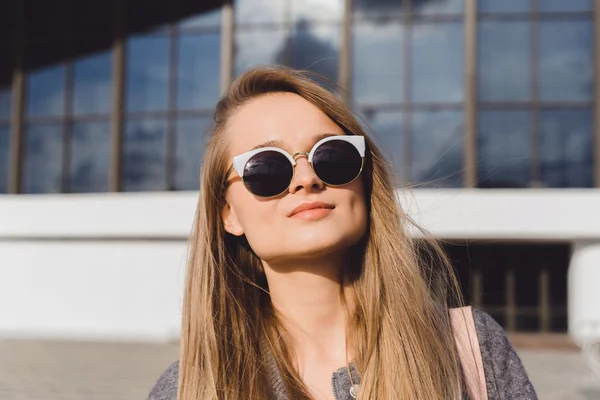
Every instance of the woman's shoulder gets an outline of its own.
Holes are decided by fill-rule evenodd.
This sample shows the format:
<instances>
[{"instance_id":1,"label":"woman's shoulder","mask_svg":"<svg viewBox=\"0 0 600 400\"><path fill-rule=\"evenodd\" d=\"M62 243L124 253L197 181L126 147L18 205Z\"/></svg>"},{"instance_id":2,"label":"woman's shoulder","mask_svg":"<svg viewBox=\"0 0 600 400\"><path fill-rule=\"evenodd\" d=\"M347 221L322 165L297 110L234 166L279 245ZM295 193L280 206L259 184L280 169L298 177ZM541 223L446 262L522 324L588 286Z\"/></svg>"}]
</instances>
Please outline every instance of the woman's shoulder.
<instances>
[{"instance_id":1,"label":"woman's shoulder","mask_svg":"<svg viewBox=\"0 0 600 400\"><path fill-rule=\"evenodd\" d=\"M179 367L179 362L177 361L172 364L160 377L155 384L148 397L148 400L176 400L177 398L178 375Z\"/></svg>"},{"instance_id":2,"label":"woman's shoulder","mask_svg":"<svg viewBox=\"0 0 600 400\"><path fill-rule=\"evenodd\" d=\"M489 398L504 398L537 399L536 393L520 358L510 342L503 328L488 314L481 310L472 308L473 320L480 348Z\"/></svg>"},{"instance_id":3,"label":"woman's shoulder","mask_svg":"<svg viewBox=\"0 0 600 400\"><path fill-rule=\"evenodd\" d=\"M475 323L475 326L478 332L484 332L488 334L506 337L506 334L504 330L496 321L496 320L487 313L481 310L476 308L472 308L473 319Z\"/></svg>"}]
</instances>

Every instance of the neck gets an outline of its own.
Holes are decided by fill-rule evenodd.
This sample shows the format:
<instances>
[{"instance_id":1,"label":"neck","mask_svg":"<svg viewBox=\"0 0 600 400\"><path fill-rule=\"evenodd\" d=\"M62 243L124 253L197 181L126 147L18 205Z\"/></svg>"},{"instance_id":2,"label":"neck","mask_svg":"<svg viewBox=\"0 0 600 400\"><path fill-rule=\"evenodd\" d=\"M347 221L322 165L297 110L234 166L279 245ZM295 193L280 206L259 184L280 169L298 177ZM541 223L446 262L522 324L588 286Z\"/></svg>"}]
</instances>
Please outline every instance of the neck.
<instances>
[{"instance_id":1,"label":"neck","mask_svg":"<svg viewBox=\"0 0 600 400\"><path fill-rule=\"evenodd\" d=\"M304 361L324 357L339 365L344 365L346 358L346 348L347 306L344 299L350 301L349 290L342 285L340 270L341 263L320 263L312 261L303 266L295 264L293 268L286 262L286 268L274 268L265 263L265 271L268 281L272 304L282 321L292 340L292 344L299 362L302 366Z\"/></svg>"}]
</instances>

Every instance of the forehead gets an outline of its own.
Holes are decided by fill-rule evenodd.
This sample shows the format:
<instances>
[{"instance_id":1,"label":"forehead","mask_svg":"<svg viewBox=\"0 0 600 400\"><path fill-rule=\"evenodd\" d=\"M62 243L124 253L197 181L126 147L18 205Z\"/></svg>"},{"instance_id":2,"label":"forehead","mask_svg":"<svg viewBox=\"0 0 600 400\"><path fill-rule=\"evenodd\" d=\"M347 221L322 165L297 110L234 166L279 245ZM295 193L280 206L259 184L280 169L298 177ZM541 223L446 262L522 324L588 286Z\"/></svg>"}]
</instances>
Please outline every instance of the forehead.
<instances>
[{"instance_id":1,"label":"forehead","mask_svg":"<svg viewBox=\"0 0 600 400\"><path fill-rule=\"evenodd\" d=\"M335 134L344 134L343 130L322 111L317 107L298 95L291 93L275 93L261 96L251 100L242 106L231 118L227 127L227 135L229 139L229 151L231 156L238 155L266 142L276 142L284 149L290 152L307 151L324 133Z\"/></svg>"}]
</instances>

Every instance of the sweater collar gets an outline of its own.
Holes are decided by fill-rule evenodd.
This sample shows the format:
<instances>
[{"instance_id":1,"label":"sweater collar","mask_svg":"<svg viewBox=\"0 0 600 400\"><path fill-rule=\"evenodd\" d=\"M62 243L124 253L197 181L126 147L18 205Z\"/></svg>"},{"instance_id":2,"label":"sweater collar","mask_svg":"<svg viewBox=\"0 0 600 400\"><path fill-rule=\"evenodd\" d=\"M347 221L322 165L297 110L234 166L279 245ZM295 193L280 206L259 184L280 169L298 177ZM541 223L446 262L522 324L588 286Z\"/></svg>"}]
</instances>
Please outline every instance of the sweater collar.
<instances>
[{"instance_id":1,"label":"sweater collar","mask_svg":"<svg viewBox=\"0 0 600 400\"><path fill-rule=\"evenodd\" d=\"M267 373L272 396L272 400L289 400L289 395L283 381L282 376L274 356L268 347L265 341L261 341L261 352L265 360L265 368ZM349 392L351 385L351 381L349 377L347 366L341 367L332 374L332 389L336 394L336 398L342 400L351 399ZM360 378L353 364L349 363L350 371L354 383L359 383Z\"/></svg>"}]
</instances>

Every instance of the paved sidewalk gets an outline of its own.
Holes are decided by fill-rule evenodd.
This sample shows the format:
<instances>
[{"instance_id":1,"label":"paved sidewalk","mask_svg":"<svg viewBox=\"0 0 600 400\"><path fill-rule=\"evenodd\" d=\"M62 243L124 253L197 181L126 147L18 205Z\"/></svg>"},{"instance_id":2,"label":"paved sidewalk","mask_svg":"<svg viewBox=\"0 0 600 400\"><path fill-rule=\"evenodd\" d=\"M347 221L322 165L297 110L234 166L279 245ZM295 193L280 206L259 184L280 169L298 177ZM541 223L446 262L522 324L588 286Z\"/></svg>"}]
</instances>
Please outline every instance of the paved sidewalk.
<instances>
[{"instance_id":1,"label":"paved sidewalk","mask_svg":"<svg viewBox=\"0 0 600 400\"><path fill-rule=\"evenodd\" d=\"M527 370L531 380L541 400L600 400L600 378L596 377L585 364L579 352L575 351L555 350L551 351L545 350L519 350L518 352Z\"/></svg>"},{"instance_id":2,"label":"paved sidewalk","mask_svg":"<svg viewBox=\"0 0 600 400\"><path fill-rule=\"evenodd\" d=\"M0 400L144 400L157 377L178 357L178 344L141 344L29 341L11 340L0 340ZM585 400L600 399L600 380L592 376L577 352L565 350L521 350L520 353L541 400Z\"/></svg>"},{"instance_id":3,"label":"paved sidewalk","mask_svg":"<svg viewBox=\"0 0 600 400\"><path fill-rule=\"evenodd\" d=\"M0 340L0 400L134 400L145 399L154 381L178 356L178 344L166 345L142 344L65 342L51 342Z\"/></svg>"}]
</instances>

